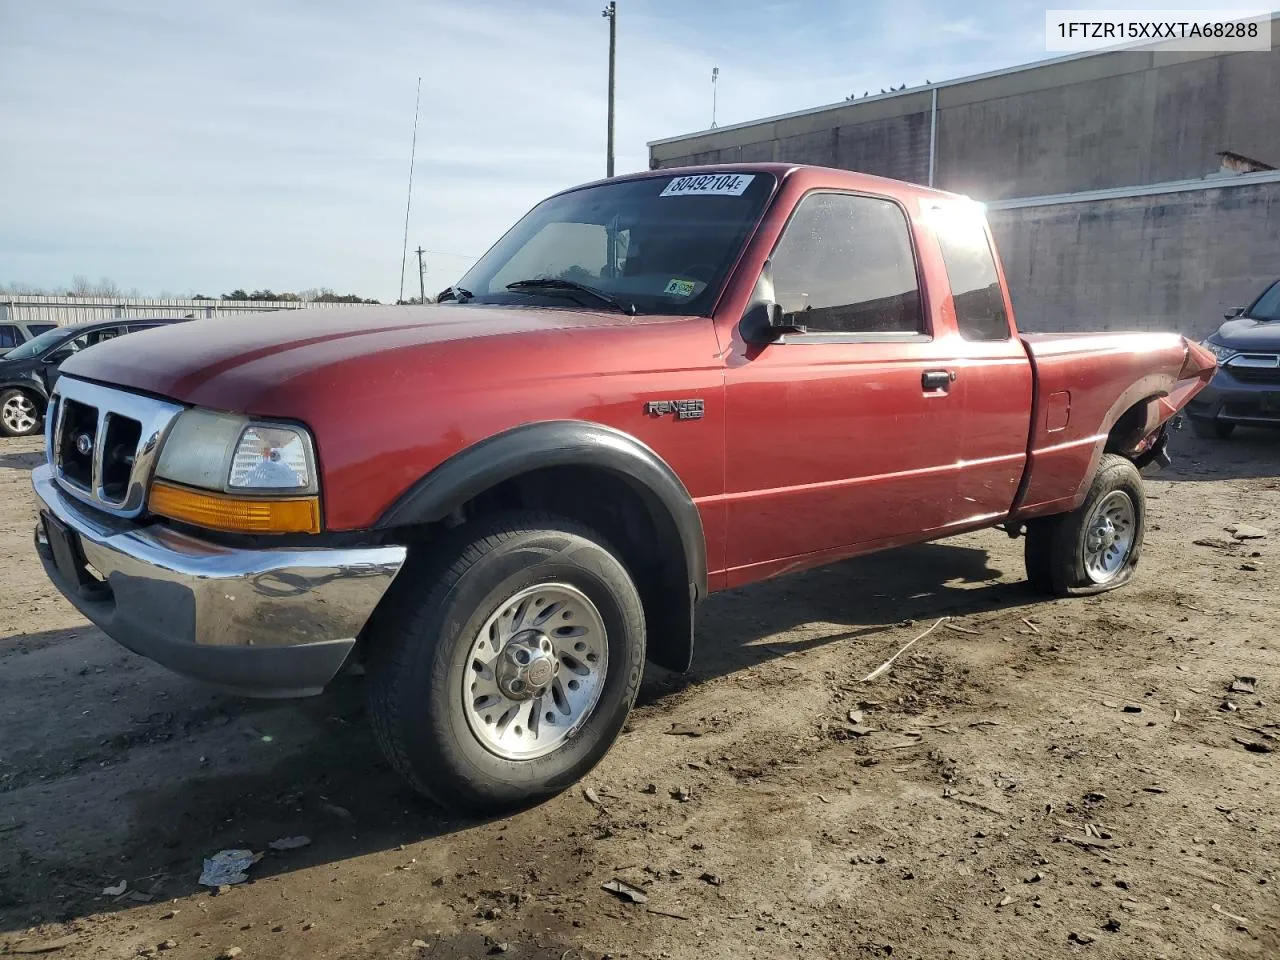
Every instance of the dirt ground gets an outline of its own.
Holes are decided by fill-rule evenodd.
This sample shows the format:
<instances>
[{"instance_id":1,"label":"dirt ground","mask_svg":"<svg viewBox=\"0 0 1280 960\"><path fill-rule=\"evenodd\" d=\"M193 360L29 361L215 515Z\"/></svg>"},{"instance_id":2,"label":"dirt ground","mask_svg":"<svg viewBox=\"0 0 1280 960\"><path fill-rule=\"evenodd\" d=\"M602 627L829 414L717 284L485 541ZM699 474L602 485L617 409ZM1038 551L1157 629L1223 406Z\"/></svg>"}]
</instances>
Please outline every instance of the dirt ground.
<instances>
[{"instance_id":1,"label":"dirt ground","mask_svg":"<svg viewBox=\"0 0 1280 960\"><path fill-rule=\"evenodd\" d=\"M0 633L0 956L212 958L233 947L254 958L732 958L751 957L1038 958L1231 958L1280 956L1280 592L1280 436L1243 432L1221 444L1176 435L1174 467L1148 480L1152 523L1138 580L1124 590L1096 598L1043 602L1022 585L1021 544L995 531L876 556L714 597L702 608L694 673L682 678L652 668L629 729L584 786L519 816L485 823L446 819L414 797L381 760L365 721L360 679L349 679L325 697L299 702L244 702L183 680L121 649L78 616L47 582L29 542L36 513L27 472L41 458L37 442L0 441L0 557L5 558ZM197 885L202 858L227 847L265 852L245 883L217 894ZM952 616L871 683L859 679L942 616ZM1238 544L1223 528L1237 520L1267 529L1271 536ZM644 891L647 903L625 902L601 887L615 878ZM271 840L309 836L307 847L275 852ZM1256 693L1228 692L1238 676L1256 677Z\"/></svg>"}]
</instances>

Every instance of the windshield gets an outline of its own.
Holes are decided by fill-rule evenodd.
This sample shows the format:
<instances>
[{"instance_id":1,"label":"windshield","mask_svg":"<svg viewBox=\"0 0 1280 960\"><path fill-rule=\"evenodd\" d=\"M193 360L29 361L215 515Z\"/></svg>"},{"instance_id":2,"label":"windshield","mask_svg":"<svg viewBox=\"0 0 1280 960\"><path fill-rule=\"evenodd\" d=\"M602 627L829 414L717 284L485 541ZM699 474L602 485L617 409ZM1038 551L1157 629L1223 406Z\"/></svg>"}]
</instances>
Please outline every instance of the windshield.
<instances>
[{"instance_id":1,"label":"windshield","mask_svg":"<svg viewBox=\"0 0 1280 960\"><path fill-rule=\"evenodd\" d=\"M4 355L4 359L13 360L30 359L38 356L64 338L71 335L73 330L54 328L16 347Z\"/></svg>"},{"instance_id":2,"label":"windshield","mask_svg":"<svg viewBox=\"0 0 1280 960\"><path fill-rule=\"evenodd\" d=\"M1268 321L1280 321L1280 281L1278 281L1265 291L1245 313L1245 315L1254 319Z\"/></svg>"},{"instance_id":3,"label":"windshield","mask_svg":"<svg viewBox=\"0 0 1280 960\"><path fill-rule=\"evenodd\" d=\"M603 184L566 193L542 202L523 218L457 283L479 303L573 302L598 307L599 299L568 288L548 285L509 289L509 285L531 280L566 280L589 287L641 312L689 315L708 314L744 243L761 216L776 183L773 175L757 173L714 173L698 176L656 177Z\"/></svg>"}]
</instances>

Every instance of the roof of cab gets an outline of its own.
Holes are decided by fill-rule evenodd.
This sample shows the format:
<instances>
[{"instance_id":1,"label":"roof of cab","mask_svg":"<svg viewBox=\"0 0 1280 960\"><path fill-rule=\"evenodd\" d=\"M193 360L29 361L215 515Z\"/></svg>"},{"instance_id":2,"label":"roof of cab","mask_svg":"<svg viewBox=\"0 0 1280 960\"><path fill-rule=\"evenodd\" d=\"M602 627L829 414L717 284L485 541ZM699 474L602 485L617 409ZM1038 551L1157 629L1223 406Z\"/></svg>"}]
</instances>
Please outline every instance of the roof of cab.
<instances>
[{"instance_id":1,"label":"roof of cab","mask_svg":"<svg viewBox=\"0 0 1280 960\"><path fill-rule=\"evenodd\" d=\"M721 173L766 173L775 176L780 182L799 176L807 181L806 186L819 187L824 186L904 197L948 199L962 199L962 195L939 190L913 183L849 170L813 165L771 162L737 163L675 167L635 172L581 184L559 192L567 193L612 182Z\"/></svg>"}]
</instances>

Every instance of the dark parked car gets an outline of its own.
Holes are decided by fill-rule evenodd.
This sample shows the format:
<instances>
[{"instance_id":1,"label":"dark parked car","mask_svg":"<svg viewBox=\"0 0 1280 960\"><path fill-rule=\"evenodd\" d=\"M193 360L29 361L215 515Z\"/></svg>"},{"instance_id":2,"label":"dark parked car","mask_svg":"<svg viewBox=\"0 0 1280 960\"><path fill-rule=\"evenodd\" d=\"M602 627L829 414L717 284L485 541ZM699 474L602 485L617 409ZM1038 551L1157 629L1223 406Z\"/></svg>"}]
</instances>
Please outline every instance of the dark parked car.
<instances>
[{"instance_id":1,"label":"dark parked car","mask_svg":"<svg viewBox=\"0 0 1280 960\"><path fill-rule=\"evenodd\" d=\"M1209 386L1189 403L1187 413L1196 436L1208 438L1227 438L1239 424L1280 428L1280 283L1278 279L1249 306L1230 311L1219 329L1202 343L1218 357L1219 367Z\"/></svg>"},{"instance_id":2,"label":"dark parked car","mask_svg":"<svg viewBox=\"0 0 1280 960\"><path fill-rule=\"evenodd\" d=\"M48 398L58 377L61 363L85 348L121 335L181 321L186 318L147 318L143 319L100 321L53 328L12 348L0 358L0 434L7 436L24 436L36 433L41 427Z\"/></svg>"},{"instance_id":3,"label":"dark parked car","mask_svg":"<svg viewBox=\"0 0 1280 960\"><path fill-rule=\"evenodd\" d=\"M13 321L0 324L0 357L4 356L12 349L48 331L57 329L57 324L48 322Z\"/></svg>"}]
</instances>

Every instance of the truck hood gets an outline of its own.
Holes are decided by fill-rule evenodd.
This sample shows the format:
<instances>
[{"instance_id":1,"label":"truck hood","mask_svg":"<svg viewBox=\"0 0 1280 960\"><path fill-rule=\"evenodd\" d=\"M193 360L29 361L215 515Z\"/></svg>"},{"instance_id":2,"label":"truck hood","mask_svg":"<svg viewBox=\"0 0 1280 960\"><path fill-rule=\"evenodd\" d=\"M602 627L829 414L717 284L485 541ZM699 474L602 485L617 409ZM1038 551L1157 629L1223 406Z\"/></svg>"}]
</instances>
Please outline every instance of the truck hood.
<instances>
[{"instance_id":1,"label":"truck hood","mask_svg":"<svg viewBox=\"0 0 1280 960\"><path fill-rule=\"evenodd\" d=\"M1223 323L1212 339L1229 348L1245 351L1280 352L1280 321L1262 321L1245 317L1241 317Z\"/></svg>"},{"instance_id":2,"label":"truck hood","mask_svg":"<svg viewBox=\"0 0 1280 960\"><path fill-rule=\"evenodd\" d=\"M388 378L420 379L446 372L449 357L490 337L551 336L598 328L648 324L674 318L541 307L447 304L443 305L313 308L204 319L133 334L98 345L69 359L60 369L63 374L151 393L183 402L237 411L286 413L277 403L291 385L304 379L311 388L329 383L350 390L355 383L372 387Z\"/></svg>"}]
</instances>

